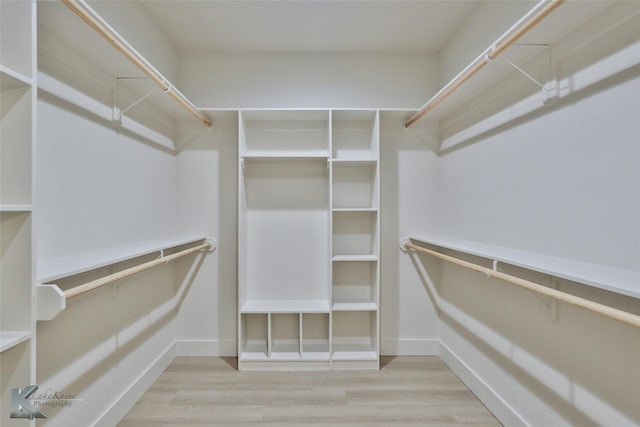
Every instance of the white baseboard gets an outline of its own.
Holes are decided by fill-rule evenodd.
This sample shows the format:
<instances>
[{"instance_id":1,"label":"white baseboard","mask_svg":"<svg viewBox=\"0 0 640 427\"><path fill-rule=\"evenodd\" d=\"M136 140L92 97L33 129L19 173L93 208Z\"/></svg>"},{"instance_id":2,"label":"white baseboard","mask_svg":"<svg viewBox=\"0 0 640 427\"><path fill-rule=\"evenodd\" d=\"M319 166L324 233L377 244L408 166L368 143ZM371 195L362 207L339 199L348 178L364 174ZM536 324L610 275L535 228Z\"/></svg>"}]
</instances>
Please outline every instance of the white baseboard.
<instances>
[{"instance_id":1,"label":"white baseboard","mask_svg":"<svg viewBox=\"0 0 640 427\"><path fill-rule=\"evenodd\" d=\"M152 385L166 369L175 358L175 350L176 346L174 342L157 358L153 361L147 369L138 376L122 394L115 399L102 415L98 417L93 426L97 427L106 426L111 427L116 425L124 417L140 398Z\"/></svg>"},{"instance_id":2,"label":"white baseboard","mask_svg":"<svg viewBox=\"0 0 640 427\"><path fill-rule=\"evenodd\" d=\"M176 356L185 356L189 357L202 356L226 356L233 357L237 355L237 345L235 340L176 340Z\"/></svg>"},{"instance_id":3,"label":"white baseboard","mask_svg":"<svg viewBox=\"0 0 640 427\"><path fill-rule=\"evenodd\" d=\"M416 338L411 339L403 338L382 338L381 343L381 355L398 356L435 356L439 355L440 342L438 339Z\"/></svg>"},{"instance_id":4,"label":"white baseboard","mask_svg":"<svg viewBox=\"0 0 640 427\"><path fill-rule=\"evenodd\" d=\"M485 382L465 363L448 347L440 341L440 357L445 363L494 415L504 426L519 426L528 427L528 425L512 407Z\"/></svg>"}]
</instances>

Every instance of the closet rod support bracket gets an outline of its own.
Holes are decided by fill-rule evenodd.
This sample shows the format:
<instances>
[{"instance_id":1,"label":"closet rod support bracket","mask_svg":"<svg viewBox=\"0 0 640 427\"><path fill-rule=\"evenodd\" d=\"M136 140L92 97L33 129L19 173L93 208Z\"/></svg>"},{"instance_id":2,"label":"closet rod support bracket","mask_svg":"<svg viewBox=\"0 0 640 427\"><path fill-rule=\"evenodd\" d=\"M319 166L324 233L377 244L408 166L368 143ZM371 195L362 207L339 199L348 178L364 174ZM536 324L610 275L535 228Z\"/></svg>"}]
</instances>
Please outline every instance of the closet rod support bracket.
<instances>
[{"instance_id":1,"label":"closet rod support bracket","mask_svg":"<svg viewBox=\"0 0 640 427\"><path fill-rule=\"evenodd\" d=\"M203 249L208 253L212 253L216 248L217 250L217 243L215 239L211 238L207 238L206 240L205 238L205 243L208 243L209 245L208 249Z\"/></svg>"},{"instance_id":2,"label":"closet rod support bracket","mask_svg":"<svg viewBox=\"0 0 640 427\"><path fill-rule=\"evenodd\" d=\"M66 298L64 293L57 284L39 284L35 286L36 308L36 320L43 321L53 320L60 312L66 309Z\"/></svg>"},{"instance_id":3,"label":"closet rod support bracket","mask_svg":"<svg viewBox=\"0 0 640 427\"><path fill-rule=\"evenodd\" d=\"M415 252L415 251L407 247L407 244L411 243L410 238L406 237L399 239L399 247L402 252L406 253L411 252Z\"/></svg>"}]
</instances>

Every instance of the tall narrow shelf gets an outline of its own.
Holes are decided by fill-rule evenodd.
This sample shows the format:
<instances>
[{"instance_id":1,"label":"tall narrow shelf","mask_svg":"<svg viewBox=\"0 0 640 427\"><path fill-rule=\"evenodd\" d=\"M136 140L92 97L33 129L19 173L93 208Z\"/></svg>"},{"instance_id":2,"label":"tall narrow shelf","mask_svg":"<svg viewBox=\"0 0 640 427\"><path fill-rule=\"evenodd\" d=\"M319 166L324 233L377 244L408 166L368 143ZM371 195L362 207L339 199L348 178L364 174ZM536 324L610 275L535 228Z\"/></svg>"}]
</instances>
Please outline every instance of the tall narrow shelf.
<instances>
[{"instance_id":1,"label":"tall narrow shelf","mask_svg":"<svg viewBox=\"0 0 640 427\"><path fill-rule=\"evenodd\" d=\"M34 117L36 102L35 76L36 2L28 1L0 1L0 203L0 353L1 379L0 390L2 421L3 426L23 425L23 420L9 419L12 389L34 383L36 378L32 339L35 324L32 307L33 272L32 205L32 184L35 124Z\"/></svg>"},{"instance_id":2,"label":"tall narrow shelf","mask_svg":"<svg viewBox=\"0 0 640 427\"><path fill-rule=\"evenodd\" d=\"M378 113L374 111L283 111L252 111L239 111L239 158L238 241L239 261L238 352L240 369L332 369L335 354L338 358L336 368L378 368L379 222L379 148ZM351 333L352 325L343 325L342 321L360 321L358 334ZM338 353L332 350L334 337L338 343Z\"/></svg>"}]
</instances>

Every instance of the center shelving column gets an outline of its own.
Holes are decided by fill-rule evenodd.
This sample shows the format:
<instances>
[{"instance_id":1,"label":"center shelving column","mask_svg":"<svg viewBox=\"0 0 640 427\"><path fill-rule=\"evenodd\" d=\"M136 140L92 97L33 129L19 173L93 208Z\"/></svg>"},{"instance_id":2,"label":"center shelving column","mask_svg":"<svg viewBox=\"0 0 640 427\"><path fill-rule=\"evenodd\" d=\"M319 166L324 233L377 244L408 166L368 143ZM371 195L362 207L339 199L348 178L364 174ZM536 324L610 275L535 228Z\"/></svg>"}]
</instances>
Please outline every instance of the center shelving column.
<instances>
[{"instance_id":1,"label":"center shelving column","mask_svg":"<svg viewBox=\"0 0 640 427\"><path fill-rule=\"evenodd\" d=\"M331 182L332 206L332 369L379 369L379 256L380 252L379 179L379 115L377 111L332 111L332 173Z\"/></svg>"},{"instance_id":2,"label":"center shelving column","mask_svg":"<svg viewBox=\"0 0 640 427\"><path fill-rule=\"evenodd\" d=\"M329 273L330 240L329 161L329 111L240 111L239 116L239 163L238 274L239 326L238 347L239 369L330 369L329 331L331 292Z\"/></svg>"}]
</instances>

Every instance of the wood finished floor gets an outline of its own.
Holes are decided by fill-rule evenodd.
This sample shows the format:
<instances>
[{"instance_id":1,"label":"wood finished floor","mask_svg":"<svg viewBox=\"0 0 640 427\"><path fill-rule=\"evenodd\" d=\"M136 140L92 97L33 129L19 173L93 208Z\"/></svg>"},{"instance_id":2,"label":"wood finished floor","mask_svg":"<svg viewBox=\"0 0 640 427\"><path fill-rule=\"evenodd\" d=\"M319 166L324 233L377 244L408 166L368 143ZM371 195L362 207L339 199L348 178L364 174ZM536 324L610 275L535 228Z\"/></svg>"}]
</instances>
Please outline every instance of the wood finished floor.
<instances>
[{"instance_id":1,"label":"wood finished floor","mask_svg":"<svg viewBox=\"0 0 640 427\"><path fill-rule=\"evenodd\" d=\"M407 357L383 358L381 371L265 372L237 372L234 358L204 357L180 357L174 361L117 426L119 427L236 426L384 426L449 426L462 424L475 427L484 426L501 426L496 419L438 357Z\"/></svg>"}]
</instances>

